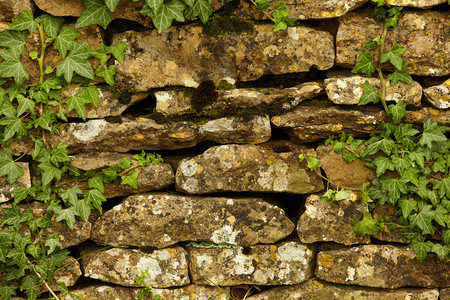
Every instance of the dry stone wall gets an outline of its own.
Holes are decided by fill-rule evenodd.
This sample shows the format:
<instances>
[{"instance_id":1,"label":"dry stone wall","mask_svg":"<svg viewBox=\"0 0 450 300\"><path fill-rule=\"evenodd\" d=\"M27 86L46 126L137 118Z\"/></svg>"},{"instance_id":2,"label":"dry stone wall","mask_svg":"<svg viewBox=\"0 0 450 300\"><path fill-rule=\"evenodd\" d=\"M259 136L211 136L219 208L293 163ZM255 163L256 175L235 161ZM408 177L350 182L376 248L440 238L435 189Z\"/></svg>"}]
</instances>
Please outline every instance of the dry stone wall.
<instances>
[{"instance_id":1,"label":"dry stone wall","mask_svg":"<svg viewBox=\"0 0 450 300\"><path fill-rule=\"evenodd\" d=\"M360 219L369 206L362 204L359 194L334 204L321 204L319 199L327 186L321 177L297 160L301 152L321 159L323 173L335 184L358 188L375 177L375 173L357 160L349 165L330 146L318 145L327 137L344 131L355 136L367 136L387 118L381 106L357 107L364 82L378 83L378 79L360 77L350 73L365 42L379 35L383 24L370 18L371 1L307 0L291 1L287 6L291 14L305 23L274 33L271 25L264 23L266 16L241 0L235 11L237 16L257 21L253 32L205 37L200 23L174 25L159 35L149 20L138 13L144 3L122 0L113 16L123 23L114 23L105 31L92 25L82 36L96 49L102 41L128 44L124 62L117 64L117 89L102 88L98 108L87 107L87 123L69 122L60 125L61 134L47 139L54 146L61 141L67 143L75 166L84 170L108 167L140 150L159 151L167 161L139 170L138 189L118 185L105 186L106 203L103 214L93 214L87 222L77 218L73 231L55 224L50 231L59 233L63 248L69 248L73 256L81 259L57 274L51 285L57 291L56 281L64 281L72 293L83 299L134 299L143 288L135 281L142 271L149 271L146 281L162 299L228 299L228 294L240 299L450 299L450 263L430 254L421 266L414 253L395 233L383 232L374 237L355 235L351 225L352 218ZM443 125L450 125L449 75L450 71L450 12L447 0L386 0L387 4L404 6L397 30L388 33L387 44L397 43L408 48L404 54L414 84L401 84L387 88L387 100L407 103L407 122L421 124L430 117ZM7 25L22 8L43 11L58 16L80 16L82 0L0 0L0 21ZM0 208L11 206L11 188L2 177ZM14 186L27 186L33 182L33 165L22 164L25 174ZM25 139L11 145L16 155L29 153L29 142ZM44 207L35 201L32 212L39 217ZM66 90L63 98L71 96L77 90ZM232 89L214 90L224 84ZM202 87L213 84L213 91ZM200 95L203 103L193 102ZM128 30L120 28L125 23Z\"/></svg>"}]
</instances>

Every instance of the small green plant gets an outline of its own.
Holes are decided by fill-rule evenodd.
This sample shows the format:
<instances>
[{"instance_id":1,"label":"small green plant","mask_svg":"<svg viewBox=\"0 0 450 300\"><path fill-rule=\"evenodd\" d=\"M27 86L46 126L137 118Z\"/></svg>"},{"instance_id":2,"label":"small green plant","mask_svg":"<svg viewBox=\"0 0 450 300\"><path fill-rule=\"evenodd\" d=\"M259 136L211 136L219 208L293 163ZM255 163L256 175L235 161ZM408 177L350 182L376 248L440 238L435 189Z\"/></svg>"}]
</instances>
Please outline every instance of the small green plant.
<instances>
[{"instance_id":1,"label":"small green plant","mask_svg":"<svg viewBox=\"0 0 450 300\"><path fill-rule=\"evenodd\" d=\"M413 83L412 77L405 71L409 63L402 61L401 55L407 48L394 44L391 50L384 50L385 37L388 30L394 30L397 24L401 8L395 7L388 9L382 6L384 0L373 1L378 3L373 17L379 21L385 19L385 26L382 35L366 43L364 47L378 53L377 65L372 62L373 53L365 51L360 51L360 60L353 69L354 73L364 73L370 77L376 70L382 83L381 93L375 92L374 86L368 83L363 84L363 93L358 105L364 105L381 101L390 121L378 125L379 132L372 134L369 140L356 139L343 133L337 138L331 137L324 143L333 145L335 152L342 154L347 163L357 159L364 161L367 166L374 169L377 177L370 183L365 183L361 188L362 202L369 205L371 211L382 205L390 205L395 208L393 216L380 216L365 212L362 220L353 219L352 224L357 235L375 235L382 229L397 230L404 242L409 241L409 247L415 250L419 263L423 264L429 252L436 253L441 260L450 258L450 179L449 175L450 163L450 141L447 136L450 127L442 126L430 119L425 122L419 131L413 124L403 123L402 120L406 113L406 104L401 102L387 106L385 97L386 93L386 80L383 75L382 64L389 62L395 71L387 76L392 86L399 81L406 83ZM323 201L336 201L349 198L345 188L339 191L328 190L322 198ZM320 163L317 159L310 157L307 165L313 170L319 167ZM441 242L436 240L436 234L440 237Z\"/></svg>"},{"instance_id":2,"label":"small green plant","mask_svg":"<svg viewBox=\"0 0 450 300\"><path fill-rule=\"evenodd\" d=\"M156 293L155 289L145 283L145 278L149 278L150 279L151 277L148 272L148 270L143 270L140 276L138 276L137 280L134 282L139 285L143 285L144 287L140 292L137 297L138 299L142 298L146 295L151 295L153 300L161 300L161 296L160 295Z\"/></svg>"}]
</instances>

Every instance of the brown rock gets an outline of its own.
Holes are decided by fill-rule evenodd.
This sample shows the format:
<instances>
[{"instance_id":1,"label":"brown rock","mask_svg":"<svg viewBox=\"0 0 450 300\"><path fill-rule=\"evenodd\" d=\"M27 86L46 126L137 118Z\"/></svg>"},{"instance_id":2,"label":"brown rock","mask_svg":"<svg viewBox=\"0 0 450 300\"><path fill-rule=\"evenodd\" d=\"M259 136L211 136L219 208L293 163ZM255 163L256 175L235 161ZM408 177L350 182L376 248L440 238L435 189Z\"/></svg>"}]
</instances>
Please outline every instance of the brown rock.
<instances>
[{"instance_id":1,"label":"brown rock","mask_svg":"<svg viewBox=\"0 0 450 300\"><path fill-rule=\"evenodd\" d=\"M410 74L426 76L442 76L450 74L450 62L448 51L450 44L449 33L447 29L450 25L450 16L448 11L409 11L401 14L399 22L394 31L388 31L386 38L385 50L389 50L394 43L408 48L402 55L403 60L410 62L407 70ZM377 22L370 17L372 10L364 10L366 11L353 12L346 15L340 19L340 23L336 38L336 64L340 66L351 68L359 61L359 51L366 50L363 45L366 41L371 40L382 34L384 23L383 21Z\"/></svg>"},{"instance_id":2,"label":"brown rock","mask_svg":"<svg viewBox=\"0 0 450 300\"><path fill-rule=\"evenodd\" d=\"M304 100L312 98L322 93L323 89L319 83L315 82L307 82L294 87L282 89L270 88L248 89L238 89L222 91L218 91L218 99L213 103L202 109L202 111L215 110L224 110L231 111L239 109L248 108L264 105L269 105L277 101L283 101L283 109L287 110L299 104ZM156 111L165 115L176 115L190 113L195 113L191 106L191 100L187 92L174 90L172 91L161 91L155 93L156 101Z\"/></svg>"},{"instance_id":3,"label":"brown rock","mask_svg":"<svg viewBox=\"0 0 450 300\"><path fill-rule=\"evenodd\" d=\"M3 0L1 1L0 2L0 21L11 21L19 16L21 10L30 10L34 12L35 8L33 1L29 0Z\"/></svg>"},{"instance_id":4,"label":"brown rock","mask_svg":"<svg viewBox=\"0 0 450 300\"><path fill-rule=\"evenodd\" d=\"M294 226L281 209L258 198L246 198L242 199L226 198L206 198L174 195L162 193L155 193L151 194L135 195L127 198L120 204L103 214L95 224L91 239L100 244L123 246L154 247L162 248L180 241L199 240L211 241L217 243L225 243L238 244L244 246L260 243L273 243L288 236L294 230ZM163 217L165 222L160 222Z\"/></svg>"},{"instance_id":5,"label":"brown rock","mask_svg":"<svg viewBox=\"0 0 450 300\"><path fill-rule=\"evenodd\" d=\"M5 176L0 177L0 203L8 202L10 200L14 197L11 193L12 192L14 188L21 187L30 187L31 185L31 179L30 175L29 164L27 163L21 162L17 162L17 164L21 167L24 172L24 174L16 180L16 181L13 185L9 185L7 181L7 177Z\"/></svg>"},{"instance_id":6,"label":"brown rock","mask_svg":"<svg viewBox=\"0 0 450 300\"><path fill-rule=\"evenodd\" d=\"M67 266L62 269L54 273L52 280L49 284L50 288L54 291L59 291L58 282L63 282L68 287L74 286L78 279L82 274L79 262L73 257L69 256L66 260L63 261L63 266Z\"/></svg>"},{"instance_id":7,"label":"brown rock","mask_svg":"<svg viewBox=\"0 0 450 300\"><path fill-rule=\"evenodd\" d=\"M424 89L424 93L425 99L435 107L439 109L446 109L450 108L450 80L445 81L442 85L434 86Z\"/></svg>"},{"instance_id":8,"label":"brown rock","mask_svg":"<svg viewBox=\"0 0 450 300\"><path fill-rule=\"evenodd\" d=\"M292 152L278 153L262 147L250 145L232 145L215 146L196 157L182 161L176 172L176 190L194 194L202 194L226 191L240 192L244 191L259 192L278 192L304 194L316 192L323 189L323 182L317 173L309 171L306 167L306 162L299 163L298 156L301 152Z\"/></svg>"},{"instance_id":9,"label":"brown rock","mask_svg":"<svg viewBox=\"0 0 450 300\"><path fill-rule=\"evenodd\" d=\"M270 289L256 295L246 298L249 300L270 300L275 299L292 300L305 299L328 300L332 299L347 300L362 299L383 300L387 299L394 300L402 300L406 299L415 300L420 300L424 299L433 300L438 300L440 295L438 289L414 289L410 288L390 290L374 289L341 286L332 284L312 278L312 279L300 284L286 287L278 287Z\"/></svg>"},{"instance_id":10,"label":"brown rock","mask_svg":"<svg viewBox=\"0 0 450 300\"><path fill-rule=\"evenodd\" d=\"M229 287L221 287L220 289L216 287L193 285L193 284L182 287L163 289L155 288L155 294L159 295L165 300L190 299L224 300L228 296L223 292L229 293ZM136 299L138 295L142 290L142 288L137 288L123 287L115 285L112 286L96 284L90 286L73 289L70 292L78 296L82 299L110 300L113 299ZM68 299L75 299L69 295L65 298ZM151 299L149 295L141 299Z\"/></svg>"},{"instance_id":11,"label":"brown rock","mask_svg":"<svg viewBox=\"0 0 450 300\"><path fill-rule=\"evenodd\" d=\"M306 27L290 27L285 31L273 32L272 25L256 25L254 34L244 33L239 35L229 34L221 36L207 37L202 35L202 28L198 26L188 25L178 28L172 27L158 34L157 30L145 32L129 32L113 35L113 44L123 41L131 46L126 50L124 63L117 65L117 79L133 85L139 91L145 91L151 88L170 86L180 86L197 87L203 80L212 80L217 83L222 79L241 81L254 80L265 74L281 74L307 71L313 66L320 70L329 69L334 65L334 51L332 35Z\"/></svg>"},{"instance_id":12,"label":"brown rock","mask_svg":"<svg viewBox=\"0 0 450 300\"><path fill-rule=\"evenodd\" d=\"M40 9L54 16L62 16L60 17L68 16L79 17L83 10L84 6L81 0L35 0L35 2ZM141 14L140 15L140 11L146 3L142 2L127 1L121 0L118 5L114 12L112 12L112 19L125 19L138 22L144 26L152 27L152 23L150 18Z\"/></svg>"},{"instance_id":13,"label":"brown rock","mask_svg":"<svg viewBox=\"0 0 450 300\"><path fill-rule=\"evenodd\" d=\"M376 176L375 170L372 169L365 166L363 162L357 159L348 164L343 158L341 153L336 153L334 150L332 145L320 145L316 150L319 159L322 165L321 169L325 172L326 176L333 185L337 185L341 187L347 187L360 189L362 185L367 182L371 182Z\"/></svg>"},{"instance_id":14,"label":"brown rock","mask_svg":"<svg viewBox=\"0 0 450 300\"><path fill-rule=\"evenodd\" d=\"M375 87L375 91L380 93L382 84L380 79L374 78L366 78L359 76L351 76L353 77L339 78L333 78L325 79L325 88L329 99L336 104L351 105L358 104L358 103L363 92L363 84L367 82L371 84ZM391 88L389 81L386 81L386 101L403 102L409 106L414 107L421 107L422 89L420 84L416 82L412 84L407 84L400 82Z\"/></svg>"},{"instance_id":15,"label":"brown rock","mask_svg":"<svg viewBox=\"0 0 450 300\"><path fill-rule=\"evenodd\" d=\"M363 107L352 110L347 108L334 106L330 107L300 106L298 108L285 114L272 117L271 120L272 124L286 131L290 136L293 141L304 143L317 141L318 140L326 139L331 135L337 135L343 132L356 137L361 136L368 135L376 129L376 126L385 120L385 112L371 107Z\"/></svg>"},{"instance_id":16,"label":"brown rock","mask_svg":"<svg viewBox=\"0 0 450 300\"><path fill-rule=\"evenodd\" d=\"M209 285L213 282L218 285L223 285L227 286L232 285L246 284L261 285L279 285L296 284L304 281L313 276L314 257L316 250L315 245L306 245L292 241L278 243L274 245L260 245L250 246L248 252L244 253L242 249L220 248L200 248L186 247L189 254L189 270L193 282L197 284L204 284Z\"/></svg>"},{"instance_id":17,"label":"brown rock","mask_svg":"<svg viewBox=\"0 0 450 300\"><path fill-rule=\"evenodd\" d=\"M187 258L187 254L183 248L179 246L174 247L148 252L143 252L139 250L131 249L114 248L90 254L93 249L82 249L82 255L86 255L82 258L81 266L84 276L100 280L104 282L133 287L140 286L144 287L135 283L140 275L147 270L151 278L145 277L144 281L147 286L151 286L155 288L162 288L185 285L190 283L188 271Z\"/></svg>"},{"instance_id":18,"label":"brown rock","mask_svg":"<svg viewBox=\"0 0 450 300\"><path fill-rule=\"evenodd\" d=\"M450 288L443 288L445 289L440 289L440 295L439 293L440 300L449 300L450 298Z\"/></svg>"},{"instance_id":19,"label":"brown rock","mask_svg":"<svg viewBox=\"0 0 450 300\"><path fill-rule=\"evenodd\" d=\"M397 6L414 7L424 9L430 8L437 5L442 4L448 1L449 0L406 0L408 1L402 0L387 0L384 2L390 6Z\"/></svg>"},{"instance_id":20,"label":"brown rock","mask_svg":"<svg viewBox=\"0 0 450 300\"><path fill-rule=\"evenodd\" d=\"M286 2L286 8L288 9L290 17L294 17L300 20L321 19L333 18L341 16L352 10L356 9L368 1L369 0L324 0L320 1L308 0L297 0L293 1ZM266 20L268 19L267 15L255 9L255 6L246 2L241 2L236 14L242 17L261 20ZM269 10L271 11L275 9L276 3L273 2Z\"/></svg>"},{"instance_id":21,"label":"brown rock","mask_svg":"<svg viewBox=\"0 0 450 300\"><path fill-rule=\"evenodd\" d=\"M407 286L412 287L427 287L431 288L442 287L450 287L450 280L448 270L450 266L449 260L441 261L435 254L429 254L424 263L419 265L414 250L404 246L382 245L367 245L346 249L323 251L317 255L317 261L316 274L319 278L329 282L351 285L357 285L373 287L390 288L395 288Z\"/></svg>"},{"instance_id":22,"label":"brown rock","mask_svg":"<svg viewBox=\"0 0 450 300\"><path fill-rule=\"evenodd\" d=\"M362 219L363 212L368 211L367 205L363 205L360 201L355 201L357 196L353 193L354 200L348 199L336 202L331 204L327 202L321 204L320 199L320 195L311 195L306 199L305 208L305 212L300 216L296 230L301 242L306 243L312 243L320 241L331 241L347 245L358 244L366 244L370 243L370 238L368 235L362 236L356 236L352 226L352 218Z\"/></svg>"},{"instance_id":23,"label":"brown rock","mask_svg":"<svg viewBox=\"0 0 450 300\"><path fill-rule=\"evenodd\" d=\"M438 110L434 108L429 107L425 107L420 110L414 111L410 111L404 116L403 122L410 123L420 124L424 124L426 120L430 119L437 122L441 125L450 126L450 113L447 111Z\"/></svg>"}]
</instances>

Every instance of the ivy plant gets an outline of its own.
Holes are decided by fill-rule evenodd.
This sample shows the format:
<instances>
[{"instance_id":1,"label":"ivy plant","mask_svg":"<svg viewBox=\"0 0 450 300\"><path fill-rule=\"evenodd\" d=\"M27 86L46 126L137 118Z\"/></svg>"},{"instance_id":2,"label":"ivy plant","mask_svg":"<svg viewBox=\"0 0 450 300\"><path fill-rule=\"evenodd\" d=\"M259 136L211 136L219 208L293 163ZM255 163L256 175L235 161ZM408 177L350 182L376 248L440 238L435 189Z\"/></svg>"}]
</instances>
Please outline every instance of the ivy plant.
<instances>
[{"instance_id":1,"label":"ivy plant","mask_svg":"<svg viewBox=\"0 0 450 300\"><path fill-rule=\"evenodd\" d=\"M368 140L356 139L343 133L338 138L330 137L324 144L331 144L336 152L342 154L347 163L359 159L376 171L376 178L370 183L363 184L361 188L362 202L368 205L372 212L382 205L394 206L394 214L383 216L365 211L362 220L353 219L352 225L356 234L361 236L366 234L375 235L381 230L398 230L399 235L416 253L418 261L422 264L430 252L436 253L441 260L450 259L450 141L448 137L450 127L442 126L430 119L425 122L421 128L402 121L407 112L405 102L386 105L386 80L383 74L382 66L386 63L390 63L394 70L387 78L392 86L401 81L405 83L413 83L412 77L405 71L409 63L402 60L401 55L406 51L406 47L394 44L390 50L385 50L385 40L387 31L394 30L399 19L401 7L385 8L383 0L373 1L378 3L373 16L377 21L386 20L382 35L368 42L363 46L370 51L360 51L359 61L351 71L369 76L376 72L381 82L381 93L376 92L374 86L369 83L364 83L359 105L381 102L387 114L389 121L378 125L378 133L373 133ZM329 190L323 195L322 200L332 202L349 198L348 188L342 187L341 191ZM320 166L319 159L308 157L308 165L312 170ZM375 53L378 62L373 62ZM302 161L305 156L299 156Z\"/></svg>"},{"instance_id":2,"label":"ivy plant","mask_svg":"<svg viewBox=\"0 0 450 300\"><path fill-rule=\"evenodd\" d=\"M161 162L162 158L158 154L143 153L135 155L133 159L125 158L118 164L107 169L84 172L71 165L72 158L67 153L67 144L60 142L52 147L49 141L49 135L58 133L58 123L68 121L68 113L74 109L81 119L86 120L86 105L91 104L97 107L100 92L95 85L88 85L96 77L102 77L107 84L114 85L115 65L107 66L107 62L114 58L121 62L127 45L123 43L113 46L101 45L98 50L87 48L86 42L77 40L82 34L71 26L63 26L63 19L44 14L35 18L31 11L21 11L20 16L13 20L9 28L0 32L0 126L0 140L2 147L0 154L0 176L5 176L9 184L13 185L24 173L17 161L28 161L35 167L33 186L14 188L11 192L14 197L13 203L4 206L0 213L0 298L8 300L19 291L26 293L28 299L35 299L45 291L56 297L50 286L54 272L63 267L63 262L68 256L69 250L61 250L62 245L57 233L50 233L49 228L56 222L61 222L73 230L77 218L87 222L92 209L102 211L102 204L106 199L103 194L105 184L125 184L137 188L138 168ZM33 145L28 149L22 149L23 154L17 157L11 146L21 139L28 139ZM40 215L33 214L31 200L41 201L44 209ZM62 90L78 88L77 92L65 100L61 95ZM48 58L52 53L61 57L60 61L54 65L45 62L54 60ZM39 70L38 78L33 82L29 67ZM38 41L37 47L31 46L26 39ZM59 288L63 295L67 290L62 284ZM87 188L80 187L83 181L87 182ZM27 59L31 59L31 63L23 63Z\"/></svg>"}]
</instances>

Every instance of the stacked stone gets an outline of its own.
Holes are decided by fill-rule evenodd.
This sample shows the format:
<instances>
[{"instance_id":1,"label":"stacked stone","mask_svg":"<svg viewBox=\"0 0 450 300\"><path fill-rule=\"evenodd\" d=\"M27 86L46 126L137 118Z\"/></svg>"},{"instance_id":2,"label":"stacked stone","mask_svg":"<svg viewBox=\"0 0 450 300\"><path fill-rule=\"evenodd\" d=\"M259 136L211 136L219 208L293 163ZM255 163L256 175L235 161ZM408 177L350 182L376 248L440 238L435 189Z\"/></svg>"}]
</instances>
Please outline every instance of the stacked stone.
<instances>
[{"instance_id":1,"label":"stacked stone","mask_svg":"<svg viewBox=\"0 0 450 300\"><path fill-rule=\"evenodd\" d=\"M322 20L321 30L301 25L277 32L269 25L255 25L255 32L211 37L204 37L198 24L173 26L160 34L154 29L112 34L112 43L126 42L125 62L117 65L117 81L132 86L135 93L129 101L117 102L118 94L107 90L102 90L98 108L88 107L86 123L61 123L61 135L47 138L50 144L67 143L75 166L84 170L112 166L132 151L175 150L182 156L166 156L166 162L139 170L138 190L118 184L105 187L107 199L121 197L121 202L99 216L94 214L87 223L78 219L73 231L56 223L51 230L59 234L64 248L76 247L82 259L56 275L55 281L64 281L68 287L74 286L80 276L96 279L69 291L83 299L131 299L137 296L144 285L136 284L136 278L146 271L145 285L153 287L162 299L227 299L227 292L239 299L238 287L265 286L249 299L450 299L450 263L430 254L423 265L419 265L414 252L406 246L396 233L380 233L376 244L367 236L359 237L354 234L351 224L353 218L360 219L369 208L354 197L332 204L321 204L319 200L325 186L320 176L298 161L299 154L308 154L320 158L323 171L331 181L339 185L358 188L375 177L374 172L358 161L348 164L328 146L313 147L314 143L344 131L355 136L367 136L387 117L380 107L357 108L363 82L378 83L378 79L360 77L338 68L353 68L365 42L380 35L382 23L373 21L367 10L367 0L295 0L288 5L291 15L302 20ZM443 125L450 125L449 82L450 17L446 0L386 0L387 4L405 6L397 29L387 34L387 45L395 43L408 47L402 57L410 63L407 71L419 80L410 85L400 84L387 89L387 101L404 101L408 108L407 121L420 124L430 117ZM196 113L187 89L169 89L174 86L195 88L205 81L238 83L256 80L262 76L308 72L315 67L326 80L305 80L292 87L266 88L249 87L217 92L213 101L202 108L205 113L226 112L222 115L197 122L185 117ZM80 16L82 1L66 0L8 0L0 3L0 19L8 23L22 9L40 9L56 16ZM113 17L133 20L151 28L151 22L137 13L144 2L121 1ZM147 108L165 117L163 124L155 118L131 116L127 112L137 103L146 103L153 96L157 105ZM236 13L245 18L260 20L266 17L242 2ZM94 26L85 33L93 48L102 41L99 29ZM189 148L206 141L218 144L194 156ZM1 207L11 205L10 187L3 181ZM302 205L294 213L283 207L283 199L290 197ZM30 142L25 139L11 146L17 155L28 151ZM25 174L15 186L27 186L33 181L25 163ZM199 247L190 241L212 242L220 246ZM44 207L34 202L32 211L38 216ZM285 140L277 140L274 130L285 133ZM298 221L297 226L287 217L293 215ZM232 114L238 110L248 111L245 115ZM110 122L111 117L119 118L119 122ZM68 98L75 90L62 96Z\"/></svg>"}]
</instances>

